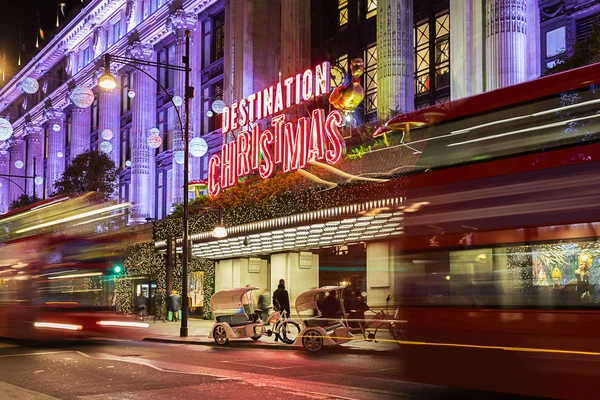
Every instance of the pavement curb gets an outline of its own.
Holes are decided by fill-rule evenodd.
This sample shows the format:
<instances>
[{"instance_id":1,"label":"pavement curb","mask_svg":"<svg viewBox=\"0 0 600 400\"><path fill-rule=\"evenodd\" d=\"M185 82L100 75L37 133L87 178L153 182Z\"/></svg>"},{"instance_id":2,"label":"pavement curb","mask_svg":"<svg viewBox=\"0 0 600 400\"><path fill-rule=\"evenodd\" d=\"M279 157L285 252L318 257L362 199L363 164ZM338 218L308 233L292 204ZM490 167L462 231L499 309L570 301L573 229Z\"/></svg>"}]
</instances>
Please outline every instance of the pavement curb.
<instances>
[{"instance_id":1,"label":"pavement curb","mask_svg":"<svg viewBox=\"0 0 600 400\"><path fill-rule=\"evenodd\" d=\"M198 345L209 346L217 348L238 348L253 349L251 348L264 349L281 350L286 351L295 350L304 352L308 354L314 354L304 350L302 346L298 346L278 344L272 344L256 342L238 341L231 341L226 345L219 345L213 341L187 340L172 338L147 337L142 340L147 342ZM401 354L401 348L399 347L393 350L384 350L362 349L347 347L342 345L340 346L325 347L323 353L334 352L338 349L342 352L346 353L378 355L388 355L392 354L396 356Z\"/></svg>"}]
</instances>

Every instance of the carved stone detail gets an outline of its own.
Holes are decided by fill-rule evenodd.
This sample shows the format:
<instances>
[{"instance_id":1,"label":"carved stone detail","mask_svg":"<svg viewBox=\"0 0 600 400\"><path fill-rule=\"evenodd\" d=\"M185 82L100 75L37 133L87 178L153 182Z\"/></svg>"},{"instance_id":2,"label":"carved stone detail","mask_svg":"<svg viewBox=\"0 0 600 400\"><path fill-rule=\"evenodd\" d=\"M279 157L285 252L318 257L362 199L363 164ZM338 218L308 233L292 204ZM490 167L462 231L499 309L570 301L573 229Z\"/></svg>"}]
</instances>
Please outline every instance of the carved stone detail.
<instances>
[{"instance_id":1,"label":"carved stone detail","mask_svg":"<svg viewBox=\"0 0 600 400\"><path fill-rule=\"evenodd\" d=\"M135 12L136 4L135 0L127 0L126 5L125 15L126 25L128 26L132 23Z\"/></svg>"},{"instance_id":2,"label":"carved stone detail","mask_svg":"<svg viewBox=\"0 0 600 400\"><path fill-rule=\"evenodd\" d=\"M74 63L74 53L71 51L70 51L65 54L66 58L66 62L65 71L67 74L71 76L73 74L74 70L73 71Z\"/></svg>"},{"instance_id":3,"label":"carved stone detail","mask_svg":"<svg viewBox=\"0 0 600 400\"><path fill-rule=\"evenodd\" d=\"M179 37L187 30L195 31L197 23L197 14L193 13L188 13L181 9L179 9L174 12L168 17L167 16L166 27Z\"/></svg>"},{"instance_id":4,"label":"carved stone detail","mask_svg":"<svg viewBox=\"0 0 600 400\"><path fill-rule=\"evenodd\" d=\"M518 32L526 34L527 8L527 0L488 0L486 3L486 35L489 37L496 34L504 32Z\"/></svg>"},{"instance_id":5,"label":"carved stone detail","mask_svg":"<svg viewBox=\"0 0 600 400\"><path fill-rule=\"evenodd\" d=\"M51 121L62 120L63 115L63 111L55 108L49 107L48 107L43 110L43 119L46 121Z\"/></svg>"},{"instance_id":6,"label":"carved stone detail","mask_svg":"<svg viewBox=\"0 0 600 400\"><path fill-rule=\"evenodd\" d=\"M131 58L142 60L151 60L153 55L153 48L151 45L145 44L139 41L135 41L126 48L126 57Z\"/></svg>"},{"instance_id":7,"label":"carved stone detail","mask_svg":"<svg viewBox=\"0 0 600 400\"><path fill-rule=\"evenodd\" d=\"M542 22L549 20L564 14L566 11L564 2L560 2L540 9L540 14Z\"/></svg>"}]
</instances>

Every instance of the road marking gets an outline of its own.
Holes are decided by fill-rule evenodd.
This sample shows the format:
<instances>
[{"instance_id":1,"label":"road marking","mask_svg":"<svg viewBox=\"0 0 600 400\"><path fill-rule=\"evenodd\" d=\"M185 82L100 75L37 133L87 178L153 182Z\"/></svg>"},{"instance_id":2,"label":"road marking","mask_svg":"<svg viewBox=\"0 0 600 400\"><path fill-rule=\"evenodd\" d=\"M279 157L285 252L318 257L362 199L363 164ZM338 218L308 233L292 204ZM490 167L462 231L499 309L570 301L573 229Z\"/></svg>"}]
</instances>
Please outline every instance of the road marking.
<instances>
[{"instance_id":1,"label":"road marking","mask_svg":"<svg viewBox=\"0 0 600 400\"><path fill-rule=\"evenodd\" d=\"M292 388L300 383L304 386L314 387L314 383L303 380L284 378L280 379L275 383L270 382L257 384L257 382L264 381L264 376L259 374L253 373L241 372L241 376L229 376L217 373L204 372L205 370L215 371L215 368L210 368L198 366L193 366L204 371L183 371L170 368L165 368L154 365L149 361L142 359L133 359L107 355L97 356L92 356L80 351L74 352L86 358L104 360L118 361L145 366L161 372L186 375L205 376L215 378L215 380L224 380L245 382L252 385L264 387L265 386L278 388L282 387L286 387L288 391L307 397L307 395L313 395L315 399L332 398L343 400L360 400L355 397L348 397L338 394L344 391L363 392L390 396L396 398L400 395L398 392L369 388L365 388L345 385L319 382L319 385L323 386L323 391L319 392L302 389L298 389ZM392 380L382 378L381 380L405 383L416 385L437 387L438 386L411 382ZM164 365L180 366L181 364L158 361ZM216 369L216 371L226 371L230 373L234 371Z\"/></svg>"},{"instance_id":2,"label":"road marking","mask_svg":"<svg viewBox=\"0 0 600 400\"><path fill-rule=\"evenodd\" d=\"M25 356L30 356L45 355L54 354L67 353L71 353L74 351L56 351L54 352L44 352L26 353L14 354L4 355L0 355L0 358L16 357Z\"/></svg>"},{"instance_id":3,"label":"road marking","mask_svg":"<svg viewBox=\"0 0 600 400\"><path fill-rule=\"evenodd\" d=\"M282 370L287 369L298 368L298 366L280 367L274 367L256 364L233 361L231 361L225 360L220 362L225 363L234 364L247 366L264 368L274 370Z\"/></svg>"}]
</instances>

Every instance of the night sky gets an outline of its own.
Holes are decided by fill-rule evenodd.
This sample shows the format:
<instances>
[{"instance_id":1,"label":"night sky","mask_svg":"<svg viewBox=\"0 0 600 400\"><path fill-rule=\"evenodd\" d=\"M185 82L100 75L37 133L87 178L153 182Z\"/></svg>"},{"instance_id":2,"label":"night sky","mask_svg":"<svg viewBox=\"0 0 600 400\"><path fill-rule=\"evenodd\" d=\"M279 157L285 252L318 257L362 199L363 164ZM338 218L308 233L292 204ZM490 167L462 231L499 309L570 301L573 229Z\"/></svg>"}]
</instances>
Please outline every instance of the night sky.
<instances>
[{"instance_id":1,"label":"night sky","mask_svg":"<svg viewBox=\"0 0 600 400\"><path fill-rule=\"evenodd\" d=\"M71 0L1 0L3 12L0 16L0 56L3 57L2 50L6 51L6 63L5 78L7 83L19 69L17 65L19 42L19 31L21 31L22 43L26 51L21 53L23 67L39 50L35 48L37 29L37 11L39 11L41 25L45 35L45 40L40 40L40 49L51 40L60 28L56 28L57 6L59 2L66 3L65 11L66 19L60 14L60 24L61 28L75 15L79 12L80 7L84 6L90 1ZM4 59L0 58L0 67ZM0 76L0 86L2 85Z\"/></svg>"}]
</instances>

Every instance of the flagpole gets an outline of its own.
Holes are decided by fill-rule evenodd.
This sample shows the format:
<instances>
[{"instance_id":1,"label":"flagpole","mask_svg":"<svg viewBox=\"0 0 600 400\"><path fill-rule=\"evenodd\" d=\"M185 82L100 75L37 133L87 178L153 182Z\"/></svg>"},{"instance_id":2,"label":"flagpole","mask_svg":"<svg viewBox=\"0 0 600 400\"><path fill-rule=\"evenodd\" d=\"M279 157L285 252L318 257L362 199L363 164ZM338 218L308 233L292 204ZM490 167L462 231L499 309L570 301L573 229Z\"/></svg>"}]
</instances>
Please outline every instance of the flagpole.
<instances>
[{"instance_id":1,"label":"flagpole","mask_svg":"<svg viewBox=\"0 0 600 400\"><path fill-rule=\"evenodd\" d=\"M39 11L37 11L37 23L36 40L36 48L39 48L39 32L40 26Z\"/></svg>"},{"instance_id":2,"label":"flagpole","mask_svg":"<svg viewBox=\"0 0 600 400\"><path fill-rule=\"evenodd\" d=\"M21 66L21 55L22 45L21 32L19 29L19 39L18 56L18 66Z\"/></svg>"}]
</instances>

